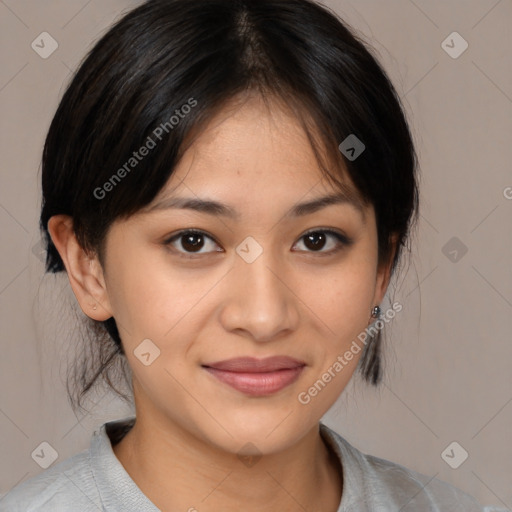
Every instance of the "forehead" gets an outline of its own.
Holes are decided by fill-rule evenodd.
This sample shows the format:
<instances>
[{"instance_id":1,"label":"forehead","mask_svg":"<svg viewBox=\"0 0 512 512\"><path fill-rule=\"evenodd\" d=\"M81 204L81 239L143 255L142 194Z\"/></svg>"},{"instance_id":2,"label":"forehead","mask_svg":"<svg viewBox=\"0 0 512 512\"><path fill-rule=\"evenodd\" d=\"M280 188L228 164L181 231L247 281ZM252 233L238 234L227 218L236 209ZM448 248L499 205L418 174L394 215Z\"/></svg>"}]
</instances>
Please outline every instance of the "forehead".
<instances>
[{"instance_id":1,"label":"forehead","mask_svg":"<svg viewBox=\"0 0 512 512\"><path fill-rule=\"evenodd\" d=\"M339 188L331 184L322 170L307 133L299 120L279 102L264 102L259 96L230 102L207 123L188 145L171 178L148 209L153 209L172 197L215 196L234 199L238 204L247 205L255 201L282 201L287 203L311 196L318 197L320 192L331 195L340 192ZM363 202L344 168L340 168L338 163L338 168L332 171L344 182L344 197L364 213Z\"/></svg>"}]
</instances>

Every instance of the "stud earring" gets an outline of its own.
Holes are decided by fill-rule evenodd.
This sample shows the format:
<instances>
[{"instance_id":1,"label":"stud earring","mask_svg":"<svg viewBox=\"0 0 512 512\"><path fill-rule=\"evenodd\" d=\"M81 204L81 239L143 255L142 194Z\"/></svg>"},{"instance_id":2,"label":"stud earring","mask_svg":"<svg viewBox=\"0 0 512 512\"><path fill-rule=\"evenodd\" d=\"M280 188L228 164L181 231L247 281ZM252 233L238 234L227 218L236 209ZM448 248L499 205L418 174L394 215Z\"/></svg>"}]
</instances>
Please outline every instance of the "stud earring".
<instances>
[{"instance_id":1,"label":"stud earring","mask_svg":"<svg viewBox=\"0 0 512 512\"><path fill-rule=\"evenodd\" d=\"M379 306L377 305L378 306L374 306L371 312L371 317L376 318L377 318L380 316L381 310Z\"/></svg>"},{"instance_id":2,"label":"stud earring","mask_svg":"<svg viewBox=\"0 0 512 512\"><path fill-rule=\"evenodd\" d=\"M97 309L97 305L95 303L92 307L93 310L96 310Z\"/></svg>"}]
</instances>

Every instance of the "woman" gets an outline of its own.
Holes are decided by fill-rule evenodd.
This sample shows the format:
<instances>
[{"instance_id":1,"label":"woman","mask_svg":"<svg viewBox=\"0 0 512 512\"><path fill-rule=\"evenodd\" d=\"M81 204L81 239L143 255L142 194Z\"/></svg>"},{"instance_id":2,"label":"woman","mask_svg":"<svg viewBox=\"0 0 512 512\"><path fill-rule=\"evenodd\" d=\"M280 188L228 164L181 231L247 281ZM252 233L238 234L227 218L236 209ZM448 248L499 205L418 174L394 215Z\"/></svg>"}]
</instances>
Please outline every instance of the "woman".
<instances>
[{"instance_id":1,"label":"woman","mask_svg":"<svg viewBox=\"0 0 512 512\"><path fill-rule=\"evenodd\" d=\"M329 11L307 0L151 0L125 15L92 49L70 84L51 124L43 155L41 228L47 243L47 272L66 271L79 305L96 330L97 367L83 373L83 386L73 403L77 405L99 377L112 384L112 373L126 362L137 416L105 424L92 436L91 447L13 489L0 504L2 511L202 511L235 510L409 511L428 510L495 511L448 484L362 452L319 421L343 391L357 368L370 384L380 382L380 325L402 308L398 302L384 312L380 306L418 214L417 161L409 129L396 92L371 52Z\"/></svg>"}]
</instances>

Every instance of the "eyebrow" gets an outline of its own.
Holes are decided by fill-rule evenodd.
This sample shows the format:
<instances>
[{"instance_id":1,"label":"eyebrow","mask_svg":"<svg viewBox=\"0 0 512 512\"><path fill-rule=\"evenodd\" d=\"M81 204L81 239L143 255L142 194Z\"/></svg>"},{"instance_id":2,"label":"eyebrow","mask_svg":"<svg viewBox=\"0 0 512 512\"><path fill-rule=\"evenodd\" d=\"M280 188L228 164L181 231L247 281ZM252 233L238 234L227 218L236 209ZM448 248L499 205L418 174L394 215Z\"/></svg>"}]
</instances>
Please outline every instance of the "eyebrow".
<instances>
[{"instance_id":1,"label":"eyebrow","mask_svg":"<svg viewBox=\"0 0 512 512\"><path fill-rule=\"evenodd\" d=\"M145 210L148 213L170 209L186 209L217 216L221 216L233 219L240 219L240 213L230 206L220 202L206 198L178 197L167 197ZM346 204L353 206L360 214L364 223L366 219L365 210L362 203L358 197L350 195L340 191L336 193L316 198L312 200L294 205L284 216L285 218L299 217L311 214L331 205Z\"/></svg>"}]
</instances>

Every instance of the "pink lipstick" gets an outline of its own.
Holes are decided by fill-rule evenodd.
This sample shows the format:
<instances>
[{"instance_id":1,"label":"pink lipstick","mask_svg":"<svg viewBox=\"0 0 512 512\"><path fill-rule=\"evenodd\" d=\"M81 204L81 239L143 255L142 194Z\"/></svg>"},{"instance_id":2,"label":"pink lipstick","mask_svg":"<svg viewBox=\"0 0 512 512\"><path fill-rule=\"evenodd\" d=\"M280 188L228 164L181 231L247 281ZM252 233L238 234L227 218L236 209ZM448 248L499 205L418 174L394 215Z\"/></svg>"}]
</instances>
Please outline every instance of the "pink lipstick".
<instances>
[{"instance_id":1,"label":"pink lipstick","mask_svg":"<svg viewBox=\"0 0 512 512\"><path fill-rule=\"evenodd\" d=\"M275 356L262 359L244 357L210 363L202 365L205 370L222 382L245 394L253 396L266 396L278 392L294 382L300 375L306 364L302 361L285 356Z\"/></svg>"}]
</instances>

